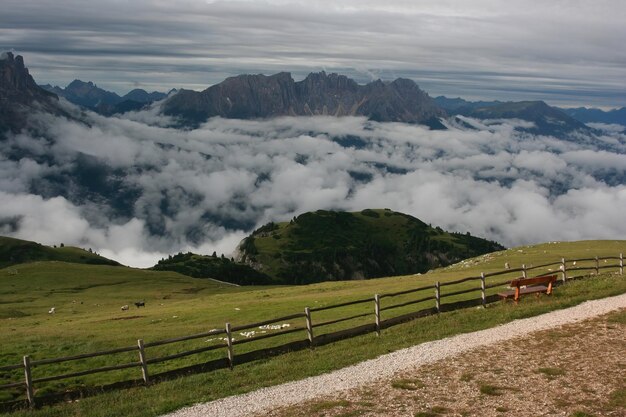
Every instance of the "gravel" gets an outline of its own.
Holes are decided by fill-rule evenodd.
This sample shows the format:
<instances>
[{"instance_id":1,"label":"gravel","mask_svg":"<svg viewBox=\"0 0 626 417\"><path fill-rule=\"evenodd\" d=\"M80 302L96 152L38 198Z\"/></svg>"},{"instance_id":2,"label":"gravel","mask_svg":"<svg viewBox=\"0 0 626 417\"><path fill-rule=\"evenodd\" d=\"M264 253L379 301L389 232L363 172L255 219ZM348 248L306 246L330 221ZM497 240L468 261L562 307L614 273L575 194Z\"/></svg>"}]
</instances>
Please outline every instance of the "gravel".
<instances>
[{"instance_id":1,"label":"gravel","mask_svg":"<svg viewBox=\"0 0 626 417\"><path fill-rule=\"evenodd\" d=\"M356 388L379 380L391 378L396 373L457 355L479 347L519 337L530 333L592 318L626 307L626 294L613 297L585 302L577 306L507 323L493 328L454 336L404 349L325 374L262 389L245 394L228 397L207 403L199 404L179 410L165 417L234 417L245 416L295 404L340 391Z\"/></svg>"}]
</instances>

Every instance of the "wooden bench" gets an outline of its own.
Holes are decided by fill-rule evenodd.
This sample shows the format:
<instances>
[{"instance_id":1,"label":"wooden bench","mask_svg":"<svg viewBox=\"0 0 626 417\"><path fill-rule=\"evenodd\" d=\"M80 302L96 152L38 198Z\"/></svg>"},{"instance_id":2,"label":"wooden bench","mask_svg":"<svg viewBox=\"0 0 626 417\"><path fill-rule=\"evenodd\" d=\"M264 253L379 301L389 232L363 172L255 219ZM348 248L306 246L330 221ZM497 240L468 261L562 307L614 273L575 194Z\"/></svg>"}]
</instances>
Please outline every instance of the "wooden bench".
<instances>
[{"instance_id":1,"label":"wooden bench","mask_svg":"<svg viewBox=\"0 0 626 417\"><path fill-rule=\"evenodd\" d=\"M497 294L504 300L513 296L516 303L523 294L540 293L544 292L549 295L551 294L553 285L557 280L557 275L548 275L546 276L542 276L531 278L520 278L512 280L509 286L513 289Z\"/></svg>"}]
</instances>

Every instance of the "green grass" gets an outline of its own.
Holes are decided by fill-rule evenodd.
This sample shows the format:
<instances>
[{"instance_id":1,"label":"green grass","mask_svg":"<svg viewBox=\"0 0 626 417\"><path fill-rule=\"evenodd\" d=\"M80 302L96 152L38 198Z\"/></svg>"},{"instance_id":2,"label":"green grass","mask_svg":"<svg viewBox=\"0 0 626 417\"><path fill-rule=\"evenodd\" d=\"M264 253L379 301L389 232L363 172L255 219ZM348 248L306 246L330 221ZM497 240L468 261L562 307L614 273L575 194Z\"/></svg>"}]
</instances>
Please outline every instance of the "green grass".
<instances>
[{"instance_id":1,"label":"green grass","mask_svg":"<svg viewBox=\"0 0 626 417\"><path fill-rule=\"evenodd\" d=\"M424 387L425 385L418 379L400 379L394 380L391 384L393 388L399 389L410 390L414 391Z\"/></svg>"},{"instance_id":2,"label":"green grass","mask_svg":"<svg viewBox=\"0 0 626 417\"><path fill-rule=\"evenodd\" d=\"M97 265L118 265L117 262L110 260L90 251L81 248L64 246L62 247L52 247L29 241L0 236L0 268L3 268L23 263L37 261L51 261L53 260L74 263Z\"/></svg>"},{"instance_id":3,"label":"green grass","mask_svg":"<svg viewBox=\"0 0 626 417\"><path fill-rule=\"evenodd\" d=\"M506 261L514 268L523 262L537 264L556 259L618 254L626 249L626 242L598 241L540 245L513 249L485 256L427 274L362 281L326 283L299 287L234 287L172 273L103 266L91 266L53 262L31 263L0 270L0 312L22 311L23 315L0 320L0 334L9 335L0 346L0 365L19 363L23 354L30 354L34 360L115 347L136 345L138 337L148 341L196 333L223 326L226 321L238 325L302 311L305 306L321 306L387 292L391 292L501 269ZM583 280L576 280L557 288L552 297L524 297L520 303L497 303L484 310L473 308L423 318L384 330L380 337L370 334L324 346L238 366L233 371L223 370L190 376L150 386L108 393L82 399L77 403L60 404L28 412L29 416L97 416L114 415L154 416L200 401L207 401L279 383L319 374L402 348L456 334L488 328L505 322L575 305L585 300L626 293L626 279L607 274ZM35 377L69 371L86 364L104 366L109 359L101 358L89 363L72 362L35 368ZM107 382L140 376L138 368L69 381L73 385L90 384L95 380ZM370 303L325 313L314 313L314 321L328 319L332 314L351 315L360 308L373 309ZM120 306L139 299L146 300L146 308L122 312ZM182 366L210 358L207 354L174 362L171 366ZM207 345L203 339L196 343L171 345L173 349L183 350ZM38 384L38 392L63 389L63 380L57 385ZM0 376L0 384L21 376L18 372ZM254 348L252 343L235 347L235 354ZM150 355L172 352L155 348L146 351ZM383 312L383 318L409 310ZM58 308L55 316L46 313L51 306ZM136 361L136 355L130 355L119 360ZM305 338L303 332L294 334L295 339ZM478 297L478 292L465 295L470 298ZM304 326L295 319L291 326ZM344 328L353 326L354 322L346 322ZM27 415L22 410L12 415ZM225 356L221 349L216 355Z\"/></svg>"},{"instance_id":4,"label":"green grass","mask_svg":"<svg viewBox=\"0 0 626 417\"><path fill-rule=\"evenodd\" d=\"M502 395L502 392L503 388L498 386L487 383L481 383L479 387L479 391L483 394L493 396L498 396Z\"/></svg>"},{"instance_id":5,"label":"green grass","mask_svg":"<svg viewBox=\"0 0 626 417\"><path fill-rule=\"evenodd\" d=\"M626 387L624 387L614 391L610 394L609 405L612 407L620 407L626 409Z\"/></svg>"},{"instance_id":6,"label":"green grass","mask_svg":"<svg viewBox=\"0 0 626 417\"><path fill-rule=\"evenodd\" d=\"M341 407L346 407L350 406L350 402L346 400L338 400L334 401L322 401L314 403L310 408L310 412L318 413L323 411Z\"/></svg>"},{"instance_id":7,"label":"green grass","mask_svg":"<svg viewBox=\"0 0 626 417\"><path fill-rule=\"evenodd\" d=\"M538 368L537 372L538 372L544 375L549 379L551 380L556 378L565 374L564 370L560 368L548 367L541 367L543 368Z\"/></svg>"}]
</instances>

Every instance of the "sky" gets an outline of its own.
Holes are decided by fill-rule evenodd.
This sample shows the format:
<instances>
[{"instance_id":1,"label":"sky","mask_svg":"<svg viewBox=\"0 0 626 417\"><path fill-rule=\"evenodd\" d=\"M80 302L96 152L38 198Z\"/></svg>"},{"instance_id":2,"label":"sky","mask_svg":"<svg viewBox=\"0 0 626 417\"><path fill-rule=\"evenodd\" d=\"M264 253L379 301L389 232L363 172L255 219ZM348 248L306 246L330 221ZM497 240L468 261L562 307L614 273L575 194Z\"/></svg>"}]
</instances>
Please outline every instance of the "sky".
<instances>
[{"instance_id":1,"label":"sky","mask_svg":"<svg viewBox=\"0 0 626 417\"><path fill-rule=\"evenodd\" d=\"M448 230L493 239L509 247L556 240L623 239L626 234L623 210L626 205L626 134L609 126L595 125L607 131L591 139L573 133L568 140L532 135L519 130L533 123L517 120L481 121L468 118L445 120L448 130L434 131L419 125L372 122L363 117L290 117L249 121L214 118L194 130L179 130L165 127L173 121L158 113L158 104L149 110L108 118L81 110L64 101L69 113L82 114L83 122L47 115L34 115L45 128L45 134L15 133L0 143L0 201L8 204L0 204L0 234L52 245L61 243L89 248L129 266L150 267L163 257L183 251L232 255L240 241L253 230L270 221L287 221L305 212L326 209L357 211L369 208L387 208L415 216L425 222ZM81 188L87 172L88 190Z\"/></svg>"},{"instance_id":2,"label":"sky","mask_svg":"<svg viewBox=\"0 0 626 417\"><path fill-rule=\"evenodd\" d=\"M175 1L153 0L3 0L0 16L0 50L23 54L36 80L41 84L66 85L74 79L94 82L103 88L123 94L134 88L167 91L172 88L203 89L230 76L243 73L274 73L289 70L297 81L310 72L323 70L345 74L363 83L378 78L390 80L400 76L412 79L433 96L510 100L542 99L553 105L612 108L626 106L626 24L626 2L615 0L511 0L506 2L498 0L253 0L213 1L187 0Z\"/></svg>"}]
</instances>

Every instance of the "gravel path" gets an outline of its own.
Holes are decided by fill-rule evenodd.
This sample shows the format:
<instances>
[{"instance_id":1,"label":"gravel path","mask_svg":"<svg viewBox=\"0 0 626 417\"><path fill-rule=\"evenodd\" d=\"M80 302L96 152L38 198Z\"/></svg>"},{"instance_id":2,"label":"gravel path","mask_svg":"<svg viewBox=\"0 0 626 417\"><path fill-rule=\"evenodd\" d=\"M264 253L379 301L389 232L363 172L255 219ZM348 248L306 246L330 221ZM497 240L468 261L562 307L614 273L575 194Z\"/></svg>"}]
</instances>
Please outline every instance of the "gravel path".
<instances>
[{"instance_id":1,"label":"gravel path","mask_svg":"<svg viewBox=\"0 0 626 417\"><path fill-rule=\"evenodd\" d=\"M544 314L539 316L514 321L497 327L447 338L400 350L392 353L329 373L262 389L241 395L229 397L203 404L198 404L167 415L167 417L242 417L284 406L292 405L321 396L359 387L378 380L391 378L396 373L415 367L435 362L442 359L452 357L476 348L522 336L532 332L548 329L602 315L621 308L626 308L626 293L618 296L583 303L577 306Z\"/></svg>"}]
</instances>

